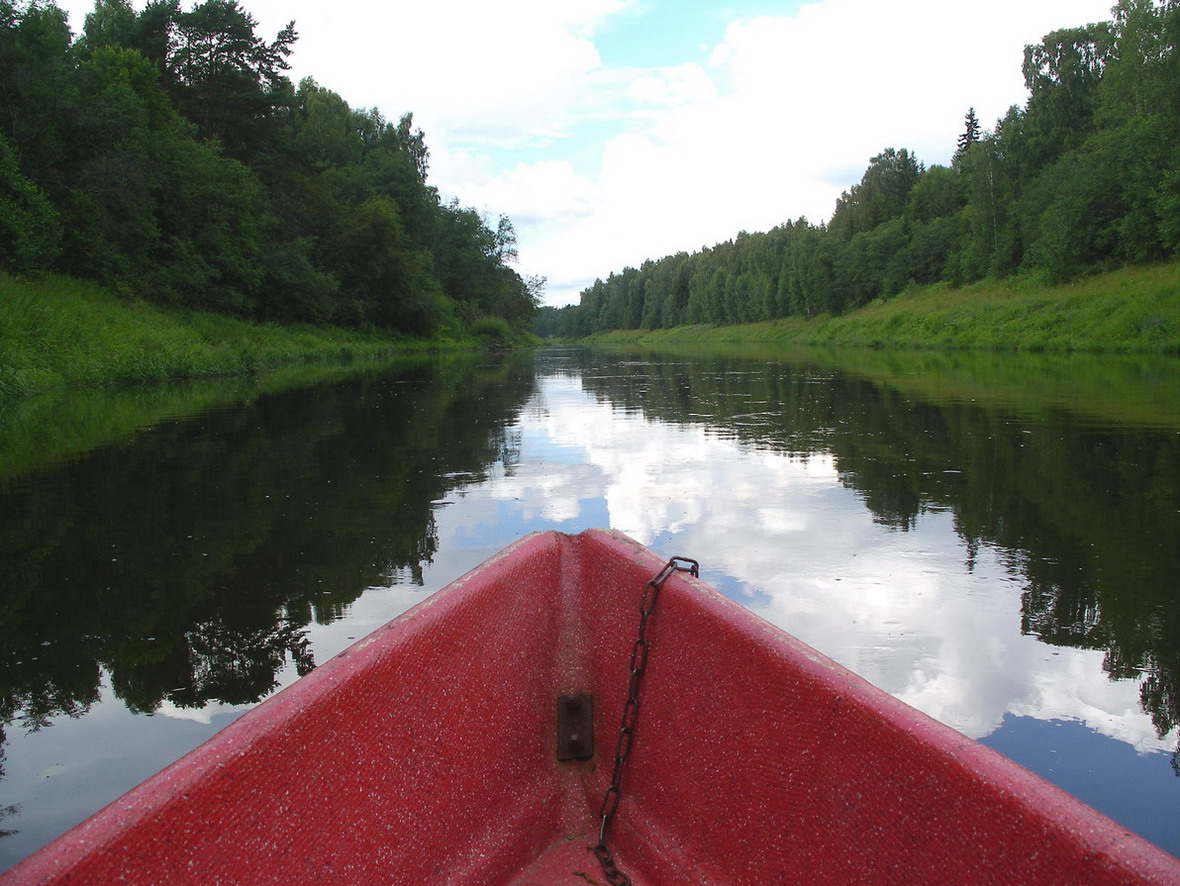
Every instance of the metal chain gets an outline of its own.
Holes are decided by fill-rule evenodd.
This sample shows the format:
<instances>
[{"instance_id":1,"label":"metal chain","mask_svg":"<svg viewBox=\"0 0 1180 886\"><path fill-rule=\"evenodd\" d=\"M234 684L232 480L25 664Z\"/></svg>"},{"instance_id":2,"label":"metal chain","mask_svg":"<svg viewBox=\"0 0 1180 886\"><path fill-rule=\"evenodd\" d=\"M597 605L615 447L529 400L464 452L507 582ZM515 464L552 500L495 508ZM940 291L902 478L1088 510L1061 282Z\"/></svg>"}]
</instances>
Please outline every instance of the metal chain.
<instances>
[{"instance_id":1,"label":"metal chain","mask_svg":"<svg viewBox=\"0 0 1180 886\"><path fill-rule=\"evenodd\" d=\"M639 693L650 650L650 643L647 637L648 625L655 610L661 586L672 573L685 570L695 577L699 575L698 561L682 557L674 557L647 583L640 605L640 618L638 636L633 646L630 662L630 677L627 701L624 705L616 747L611 782L600 808L600 830L597 844L589 848L596 855L611 886L631 886L631 879L616 866L611 850L606 846L606 833L622 797L621 784L623 769L632 747L639 713Z\"/></svg>"}]
</instances>

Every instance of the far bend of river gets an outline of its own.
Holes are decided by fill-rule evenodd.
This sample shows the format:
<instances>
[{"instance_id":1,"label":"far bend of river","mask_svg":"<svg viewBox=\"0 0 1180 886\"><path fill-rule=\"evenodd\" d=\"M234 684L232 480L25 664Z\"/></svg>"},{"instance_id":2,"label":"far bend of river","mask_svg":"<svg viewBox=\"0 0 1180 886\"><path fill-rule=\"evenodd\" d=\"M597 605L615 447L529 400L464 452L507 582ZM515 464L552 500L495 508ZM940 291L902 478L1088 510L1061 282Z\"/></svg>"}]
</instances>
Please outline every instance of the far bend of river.
<instances>
[{"instance_id":1,"label":"far bend of river","mask_svg":"<svg viewBox=\"0 0 1180 886\"><path fill-rule=\"evenodd\" d=\"M422 358L295 383L247 380L70 394L0 405L0 831L0 869L6 868L205 739L261 700L530 530L617 527L659 552L701 560L704 580L904 701L1017 760L1176 855L1180 847L1180 363L1168 359L753 351L669 355L560 350L514 355Z\"/></svg>"}]
</instances>

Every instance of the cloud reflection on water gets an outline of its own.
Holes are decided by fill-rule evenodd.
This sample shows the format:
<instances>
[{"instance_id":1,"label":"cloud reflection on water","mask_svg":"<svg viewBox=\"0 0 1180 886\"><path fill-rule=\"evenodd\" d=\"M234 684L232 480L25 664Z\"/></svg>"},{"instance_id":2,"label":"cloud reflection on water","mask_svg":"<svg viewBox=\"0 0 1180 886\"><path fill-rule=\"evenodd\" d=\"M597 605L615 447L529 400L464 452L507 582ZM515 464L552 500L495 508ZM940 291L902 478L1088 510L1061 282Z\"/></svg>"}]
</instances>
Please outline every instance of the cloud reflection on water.
<instances>
[{"instance_id":1,"label":"cloud reflection on water","mask_svg":"<svg viewBox=\"0 0 1180 886\"><path fill-rule=\"evenodd\" d=\"M935 509L922 514L910 532L876 523L857 492L841 482L832 454L788 455L745 444L701 425L671 425L613 407L584 392L577 377L547 377L521 419L521 455L510 471L496 470L487 485L467 490L437 515L441 550L453 549L453 539L479 537L492 551L525 532L554 526L570 532L607 523L664 553L700 558L705 578L721 590L890 693L975 739L986 737L999 727L1006 713L1046 720L1074 720L1143 752L1171 750L1177 736L1157 737L1149 716L1139 708L1138 680L1111 681L1102 669L1104 651L1049 645L1020 632L1023 579L1010 552L986 545L970 556L949 512Z\"/></svg>"}]
</instances>

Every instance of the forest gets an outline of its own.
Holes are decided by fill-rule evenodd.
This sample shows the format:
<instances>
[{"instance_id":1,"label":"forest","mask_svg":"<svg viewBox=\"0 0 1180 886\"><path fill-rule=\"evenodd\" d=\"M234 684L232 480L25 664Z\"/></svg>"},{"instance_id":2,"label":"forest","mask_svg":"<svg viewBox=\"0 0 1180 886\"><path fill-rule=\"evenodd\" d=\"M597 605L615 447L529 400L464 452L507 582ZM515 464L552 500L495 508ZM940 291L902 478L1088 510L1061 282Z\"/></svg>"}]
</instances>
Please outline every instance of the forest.
<instances>
[{"instance_id":1,"label":"forest","mask_svg":"<svg viewBox=\"0 0 1180 886\"><path fill-rule=\"evenodd\" d=\"M0 271L15 275L60 274L97 281L128 297L270 322L330 324L421 336L482 323L524 329L531 325L544 280L522 278L511 266L516 257L516 232L507 216L494 220L442 197L427 181L429 154L424 135L408 113L393 123L376 110L352 109L342 97L307 77L296 85L285 75L297 36L293 21L270 41L258 33L257 22L236 0L207 0L184 12L179 0L151 0L137 13L128 0L99 0L75 39L64 12L51 2L0 0Z\"/></svg>"},{"instance_id":2,"label":"forest","mask_svg":"<svg viewBox=\"0 0 1180 886\"><path fill-rule=\"evenodd\" d=\"M692 254L682 252L612 274L582 292L578 304L540 311L537 331L544 336L580 337L608 329L657 329L696 324L730 325L796 316L837 315L916 286L960 286L984 279L1022 275L1046 285L1132 264L1172 259L1180 247L1180 0L1119 0L1108 21L1054 31L1024 50L1023 74L1029 97L1023 107L1013 106L987 131L969 108L950 166L923 164L910 150L889 147L873 157L859 182L843 193L826 225L799 218L762 233L739 233L736 238Z\"/></svg>"}]
</instances>

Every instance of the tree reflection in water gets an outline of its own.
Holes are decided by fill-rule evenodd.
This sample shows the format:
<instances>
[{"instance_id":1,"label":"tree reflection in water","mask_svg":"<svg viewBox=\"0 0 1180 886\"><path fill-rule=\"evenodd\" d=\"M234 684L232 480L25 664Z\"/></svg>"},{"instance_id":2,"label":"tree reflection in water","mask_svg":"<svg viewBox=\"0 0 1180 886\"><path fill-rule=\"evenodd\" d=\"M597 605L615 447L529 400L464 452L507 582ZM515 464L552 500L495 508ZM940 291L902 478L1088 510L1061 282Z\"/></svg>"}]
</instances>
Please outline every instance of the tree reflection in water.
<instances>
[{"instance_id":1,"label":"tree reflection in water","mask_svg":"<svg viewBox=\"0 0 1180 886\"><path fill-rule=\"evenodd\" d=\"M1180 400L1175 363L1002 355L868 355L852 351L778 355L761 359L726 355L688 359L647 354L640 363L584 352L569 368L592 394L621 408L677 424L701 424L756 446L803 457L816 452L832 452L842 483L856 491L879 523L908 532L925 512L950 511L969 556L984 543L1005 551L1013 571L1025 575L1021 630L1050 644L1105 650L1104 669L1112 679L1141 678L1141 702L1161 738L1180 725L1180 546L1180 431L1174 407ZM1144 406L1144 388L1174 410L1165 415ZM1172 761L1180 774L1180 747Z\"/></svg>"},{"instance_id":2,"label":"tree reflection in water","mask_svg":"<svg viewBox=\"0 0 1180 886\"><path fill-rule=\"evenodd\" d=\"M115 695L132 711L150 713L165 703L196 710L212 703L255 703L278 686L278 672L290 661L300 675L315 667L305 630L310 621L333 622L363 591L397 573L418 581L437 548L432 504L462 483L480 482L491 464L508 460L513 438L504 431L535 388L531 358L512 356L416 359L314 390L294 389L159 424L111 445L0 485L0 570L6 577L0 615L0 722L29 731L44 728L54 716L83 716L99 699L104 672Z\"/></svg>"}]
</instances>

